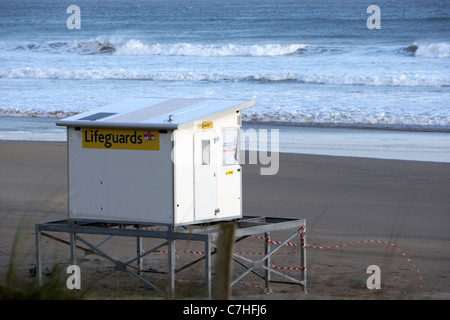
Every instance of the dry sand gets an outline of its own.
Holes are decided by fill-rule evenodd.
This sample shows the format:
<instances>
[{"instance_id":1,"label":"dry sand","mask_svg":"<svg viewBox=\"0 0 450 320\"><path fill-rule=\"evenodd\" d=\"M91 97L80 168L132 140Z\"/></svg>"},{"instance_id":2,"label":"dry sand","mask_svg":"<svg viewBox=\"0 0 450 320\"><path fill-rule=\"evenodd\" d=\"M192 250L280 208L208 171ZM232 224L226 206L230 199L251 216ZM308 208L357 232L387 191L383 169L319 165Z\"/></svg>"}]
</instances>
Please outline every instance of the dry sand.
<instances>
[{"instance_id":1,"label":"dry sand","mask_svg":"<svg viewBox=\"0 0 450 320\"><path fill-rule=\"evenodd\" d=\"M246 215L276 216L306 218L307 238L308 294L302 294L299 285L273 283L273 294L265 295L260 287L264 283L255 277L243 278L244 283L233 286L232 298L237 299L450 299L450 234L447 230L450 224L450 163L419 162L289 154L280 154L279 173L271 176L261 176L259 165L243 165L244 211ZM28 271L35 265L34 250L34 223L66 218L67 207L66 158L66 144L62 142L34 142L0 141L0 284L4 286L9 268L13 262L15 281L31 282L35 279ZM95 298L108 298L118 294L130 298L138 298L151 291L129 275L118 272L95 284ZM53 271L56 265L68 265L68 246L46 238L43 245L44 255L43 267ZM187 273L177 274L178 281L176 286L181 298L196 297L192 288L202 287L202 264ZM89 255L81 261L84 280L87 274L100 275L106 270L111 270L111 263L95 255ZM113 239L102 245L105 250L118 257L135 253L136 242ZM277 266L299 267L299 258L291 246L273 258ZM381 290L370 290L365 287L369 275L366 271L369 265L379 265L381 272ZM251 252L263 252L261 240L253 238L239 244L235 250ZM164 264L165 258L162 253L146 262L148 268ZM193 258L186 253L178 253L176 262L180 264ZM162 282L165 275L151 274L151 281ZM284 234L273 234L273 240L284 240ZM338 248L317 248L345 244L358 242ZM298 271L287 271L294 277L298 277ZM383 242L362 242L367 240L378 240ZM239 273L240 267L235 266L234 271ZM185 248L196 246L188 243Z\"/></svg>"}]
</instances>

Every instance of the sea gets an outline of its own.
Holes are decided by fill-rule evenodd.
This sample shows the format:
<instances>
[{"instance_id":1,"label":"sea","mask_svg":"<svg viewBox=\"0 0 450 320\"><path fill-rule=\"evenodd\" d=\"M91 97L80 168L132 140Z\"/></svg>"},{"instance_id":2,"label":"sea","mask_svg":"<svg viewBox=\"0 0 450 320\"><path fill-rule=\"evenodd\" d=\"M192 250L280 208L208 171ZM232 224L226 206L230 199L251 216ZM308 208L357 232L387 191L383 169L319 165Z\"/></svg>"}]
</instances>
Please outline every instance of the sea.
<instances>
[{"instance_id":1,"label":"sea","mask_svg":"<svg viewBox=\"0 0 450 320\"><path fill-rule=\"evenodd\" d=\"M288 152L450 162L450 0L144 0L0 0L0 140L65 140L65 129L55 125L55 120L136 96L179 98L242 99L254 100L257 104L243 112L244 128L279 130L280 152Z\"/></svg>"}]
</instances>

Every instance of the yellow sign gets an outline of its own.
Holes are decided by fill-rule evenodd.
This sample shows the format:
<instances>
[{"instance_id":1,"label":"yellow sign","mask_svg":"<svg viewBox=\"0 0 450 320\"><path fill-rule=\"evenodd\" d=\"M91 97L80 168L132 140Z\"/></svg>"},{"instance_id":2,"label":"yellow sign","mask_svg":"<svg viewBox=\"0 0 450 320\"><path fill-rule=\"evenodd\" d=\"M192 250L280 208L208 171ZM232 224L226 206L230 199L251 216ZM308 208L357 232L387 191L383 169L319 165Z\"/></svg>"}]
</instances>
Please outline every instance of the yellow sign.
<instances>
[{"instance_id":1,"label":"yellow sign","mask_svg":"<svg viewBox=\"0 0 450 320\"><path fill-rule=\"evenodd\" d=\"M202 122L202 123L197 125L197 129L212 129L213 127L213 121L204 121L206 122Z\"/></svg>"},{"instance_id":2,"label":"yellow sign","mask_svg":"<svg viewBox=\"0 0 450 320\"><path fill-rule=\"evenodd\" d=\"M233 173L233 171L228 171L227 170L226 175L232 175Z\"/></svg>"},{"instance_id":3,"label":"yellow sign","mask_svg":"<svg viewBox=\"0 0 450 320\"><path fill-rule=\"evenodd\" d=\"M113 129L100 129L82 128L82 147L85 148L108 149L135 150L154 150L158 151L160 148L159 135L159 131L155 130Z\"/></svg>"}]
</instances>

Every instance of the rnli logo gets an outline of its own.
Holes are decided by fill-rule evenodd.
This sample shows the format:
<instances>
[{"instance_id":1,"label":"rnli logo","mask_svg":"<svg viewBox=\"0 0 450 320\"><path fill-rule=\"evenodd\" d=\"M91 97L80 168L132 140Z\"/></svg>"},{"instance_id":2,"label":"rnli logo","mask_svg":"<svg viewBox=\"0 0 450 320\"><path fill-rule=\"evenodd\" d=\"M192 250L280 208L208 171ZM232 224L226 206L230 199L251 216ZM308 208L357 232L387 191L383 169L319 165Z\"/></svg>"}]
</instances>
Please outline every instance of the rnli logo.
<instances>
[{"instance_id":1,"label":"rnli logo","mask_svg":"<svg viewBox=\"0 0 450 320\"><path fill-rule=\"evenodd\" d=\"M139 150L153 150L158 151L160 147L159 142L159 132L156 130L139 130L117 129L100 129L82 128L82 147L85 148L106 149Z\"/></svg>"}]
</instances>

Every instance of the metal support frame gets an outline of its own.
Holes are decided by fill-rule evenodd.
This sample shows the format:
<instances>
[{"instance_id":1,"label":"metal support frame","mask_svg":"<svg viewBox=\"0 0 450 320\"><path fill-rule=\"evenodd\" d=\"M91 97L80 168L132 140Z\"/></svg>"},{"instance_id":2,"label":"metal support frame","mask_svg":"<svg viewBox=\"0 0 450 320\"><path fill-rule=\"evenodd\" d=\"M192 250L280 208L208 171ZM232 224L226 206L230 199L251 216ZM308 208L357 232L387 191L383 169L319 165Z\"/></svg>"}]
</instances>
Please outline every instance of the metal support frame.
<instances>
[{"instance_id":1,"label":"metal support frame","mask_svg":"<svg viewBox=\"0 0 450 320\"><path fill-rule=\"evenodd\" d=\"M206 295L211 298L212 289L211 285L212 279L212 256L215 252L214 247L214 242L218 237L220 222L216 222L199 225L191 225L178 227L170 226L165 226L167 230L149 230L148 226L132 224L128 225L113 223L64 220L36 223L36 264L37 284L42 286L42 265L41 256L42 252L41 241L42 235L70 245L70 264L77 264L77 247L87 252L99 254L114 263L115 269L99 277L101 279L116 271L126 272L144 283L149 287L162 295L175 296L175 274L203 260L205 268L204 278ZM282 218L251 216L245 216L236 221L237 225L235 236L235 243L243 240L249 236L260 234L264 234L264 256L254 261L235 252L232 259L247 270L230 282L230 287L241 281L249 273L255 274L264 280L266 293L273 292L270 286L272 273L283 277L293 283L301 285L306 294L306 258L305 219ZM300 235L300 280L294 278L270 267L270 257L282 247L297 235ZM168 274L168 289L166 293L144 278L142 274L142 259L146 256L165 246L169 249L167 258L168 268L167 272L161 272ZM136 237L136 258L124 262L117 260L98 247L109 239L113 236ZM204 256L177 269L175 257L176 249L176 240L203 241L205 250ZM294 229L294 233L290 234L286 239L275 246L271 246L269 239L272 231L280 231ZM95 247L82 237L83 234L98 234L110 236ZM149 250L142 251L142 238L162 239L166 241ZM44 231L69 233L70 242L65 241L49 235ZM137 263L137 271L130 271L131 263ZM264 275L259 274L256 269L264 269ZM83 247L77 245L78 242L83 243Z\"/></svg>"}]
</instances>

